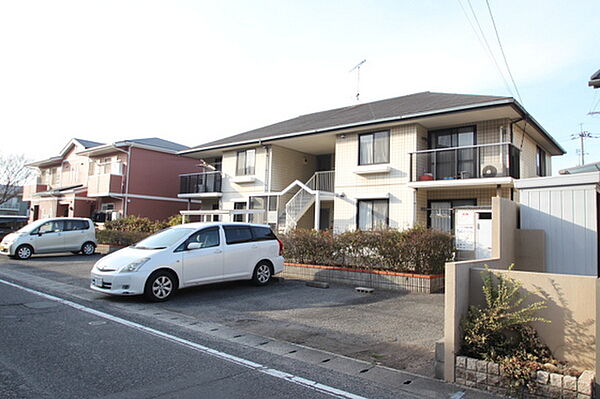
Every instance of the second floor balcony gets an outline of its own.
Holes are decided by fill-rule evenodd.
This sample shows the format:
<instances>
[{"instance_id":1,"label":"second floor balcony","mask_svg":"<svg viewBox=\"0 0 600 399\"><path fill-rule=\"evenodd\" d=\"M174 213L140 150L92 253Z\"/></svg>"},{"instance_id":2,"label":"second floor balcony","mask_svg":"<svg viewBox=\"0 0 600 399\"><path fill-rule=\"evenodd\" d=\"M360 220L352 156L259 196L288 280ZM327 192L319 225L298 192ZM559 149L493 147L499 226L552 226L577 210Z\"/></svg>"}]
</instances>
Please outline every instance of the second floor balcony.
<instances>
[{"instance_id":1,"label":"second floor balcony","mask_svg":"<svg viewBox=\"0 0 600 399\"><path fill-rule=\"evenodd\" d=\"M410 182L437 180L447 180L504 177L520 178L520 150L511 143L495 143L447 148L429 149L410 153Z\"/></svg>"},{"instance_id":2,"label":"second floor balcony","mask_svg":"<svg viewBox=\"0 0 600 399\"><path fill-rule=\"evenodd\" d=\"M211 194L220 194L222 189L222 173L219 171L211 171L213 172L208 172L185 174L180 175L180 197L208 196Z\"/></svg>"},{"instance_id":3,"label":"second floor balcony","mask_svg":"<svg viewBox=\"0 0 600 399\"><path fill-rule=\"evenodd\" d=\"M88 196L106 196L111 194L109 193L121 193L123 188L122 186L123 180L123 176L119 175L109 174L96 174L88 176L87 192Z\"/></svg>"}]
</instances>

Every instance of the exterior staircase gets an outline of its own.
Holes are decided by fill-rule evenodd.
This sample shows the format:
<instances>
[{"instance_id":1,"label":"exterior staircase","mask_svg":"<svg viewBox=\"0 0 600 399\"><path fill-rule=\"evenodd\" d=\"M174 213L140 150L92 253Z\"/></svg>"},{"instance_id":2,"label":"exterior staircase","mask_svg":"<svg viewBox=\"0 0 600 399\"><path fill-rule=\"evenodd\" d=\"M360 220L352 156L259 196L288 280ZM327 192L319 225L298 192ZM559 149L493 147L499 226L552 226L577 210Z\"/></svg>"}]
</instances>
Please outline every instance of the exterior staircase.
<instances>
[{"instance_id":1,"label":"exterior staircase","mask_svg":"<svg viewBox=\"0 0 600 399\"><path fill-rule=\"evenodd\" d=\"M301 218L308 211L315 201L315 195L317 191L333 194L334 190L334 171L327 171L325 172L317 172L304 184L310 191L301 186L300 188L285 205L285 210L279 216L279 226L284 226L284 231L288 231L294 229Z\"/></svg>"}]
</instances>

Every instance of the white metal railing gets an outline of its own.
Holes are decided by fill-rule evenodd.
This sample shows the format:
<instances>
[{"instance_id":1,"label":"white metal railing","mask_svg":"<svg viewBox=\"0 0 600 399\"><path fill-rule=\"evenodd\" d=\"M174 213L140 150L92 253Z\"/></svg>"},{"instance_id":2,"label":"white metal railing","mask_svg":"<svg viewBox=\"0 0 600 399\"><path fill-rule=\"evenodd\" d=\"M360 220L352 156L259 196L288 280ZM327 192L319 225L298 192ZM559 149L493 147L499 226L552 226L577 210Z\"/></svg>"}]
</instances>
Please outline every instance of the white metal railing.
<instances>
[{"instance_id":1,"label":"white metal railing","mask_svg":"<svg viewBox=\"0 0 600 399\"><path fill-rule=\"evenodd\" d=\"M296 193L287 203L285 207L286 231L295 228L299 220L306 212L314 202L315 198L314 194L307 191L304 188L300 188ZM315 172L313 175L305 184L310 190L323 191L333 193L334 191L334 171L324 171L322 172Z\"/></svg>"}]
</instances>

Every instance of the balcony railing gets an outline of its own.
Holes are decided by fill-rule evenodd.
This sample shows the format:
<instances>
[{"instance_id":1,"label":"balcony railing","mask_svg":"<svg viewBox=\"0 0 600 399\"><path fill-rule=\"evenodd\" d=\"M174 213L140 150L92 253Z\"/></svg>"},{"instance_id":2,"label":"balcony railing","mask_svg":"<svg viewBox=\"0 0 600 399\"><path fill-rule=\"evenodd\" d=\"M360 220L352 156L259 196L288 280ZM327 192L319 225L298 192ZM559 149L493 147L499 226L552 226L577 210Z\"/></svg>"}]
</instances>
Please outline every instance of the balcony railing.
<instances>
[{"instance_id":1,"label":"balcony railing","mask_svg":"<svg viewBox=\"0 0 600 399\"><path fill-rule=\"evenodd\" d=\"M417 151L410 153L410 181L445 180L499 177L507 177L520 178L520 150L511 143L487 144Z\"/></svg>"},{"instance_id":2,"label":"balcony railing","mask_svg":"<svg viewBox=\"0 0 600 399\"><path fill-rule=\"evenodd\" d=\"M210 172L187 174L180 175L180 194L187 194L206 193L221 192L222 180L222 175L220 171L213 171L215 172Z\"/></svg>"},{"instance_id":3,"label":"balcony railing","mask_svg":"<svg viewBox=\"0 0 600 399\"><path fill-rule=\"evenodd\" d=\"M119 175L109 174L98 174L96 175L90 175L88 178L88 190L87 192L88 196L104 196L109 195L109 193L122 193L123 176Z\"/></svg>"},{"instance_id":4,"label":"balcony railing","mask_svg":"<svg viewBox=\"0 0 600 399\"><path fill-rule=\"evenodd\" d=\"M306 183L308 187L314 190L324 191L329 192L334 192L335 171L317 171L310 180Z\"/></svg>"}]
</instances>

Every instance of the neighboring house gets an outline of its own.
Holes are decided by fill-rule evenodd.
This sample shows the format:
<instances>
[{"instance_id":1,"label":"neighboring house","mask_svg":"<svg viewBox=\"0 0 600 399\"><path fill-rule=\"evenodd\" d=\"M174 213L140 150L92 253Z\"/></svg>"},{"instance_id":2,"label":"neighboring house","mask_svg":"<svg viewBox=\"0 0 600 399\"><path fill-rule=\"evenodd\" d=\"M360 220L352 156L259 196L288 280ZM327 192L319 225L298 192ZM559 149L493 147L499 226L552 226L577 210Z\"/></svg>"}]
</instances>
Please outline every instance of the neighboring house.
<instances>
[{"instance_id":1,"label":"neighboring house","mask_svg":"<svg viewBox=\"0 0 600 399\"><path fill-rule=\"evenodd\" d=\"M454 230L453 210L459 207L489 207L493 196L515 199L514 181L520 178L550 175L552 156L566 153L558 143L512 97L502 97L424 92L415 94L306 115L198 146L180 153L203 161L208 165L202 173L181 176L181 198L202 198L202 212L186 212L204 217L268 222L281 230L296 227L330 229L339 232L356 229L368 230L387 227L401 229L420 224L448 231Z\"/></svg>"},{"instance_id":2,"label":"neighboring house","mask_svg":"<svg viewBox=\"0 0 600 399\"><path fill-rule=\"evenodd\" d=\"M595 88L593 89L597 89L600 88L600 70L598 70L591 76L589 81L588 84L589 86Z\"/></svg>"},{"instance_id":3,"label":"neighboring house","mask_svg":"<svg viewBox=\"0 0 600 399\"><path fill-rule=\"evenodd\" d=\"M177 182L173 177L185 171L192 170L198 161L177 155L178 152L189 148L182 145L158 138L149 138L121 141L109 144L105 144L78 139L72 139L58 156L28 164L40 171L36 185L26 186L24 195L31 203L31 220L46 217L63 216L94 217L98 222L130 215L144 216L154 219L164 219L177 214L187 201L177 198L179 187Z\"/></svg>"},{"instance_id":4,"label":"neighboring house","mask_svg":"<svg viewBox=\"0 0 600 399\"><path fill-rule=\"evenodd\" d=\"M579 166L567 168L563 169L559 171L559 174L563 175L568 174L574 174L592 172L596 171L600 171L600 161L592 163L591 163Z\"/></svg>"},{"instance_id":5,"label":"neighboring house","mask_svg":"<svg viewBox=\"0 0 600 399\"><path fill-rule=\"evenodd\" d=\"M18 195L1 204L0 205L0 215L10 215L27 216L28 214L29 205L27 201L23 201L23 191L22 187L19 187Z\"/></svg>"}]
</instances>

